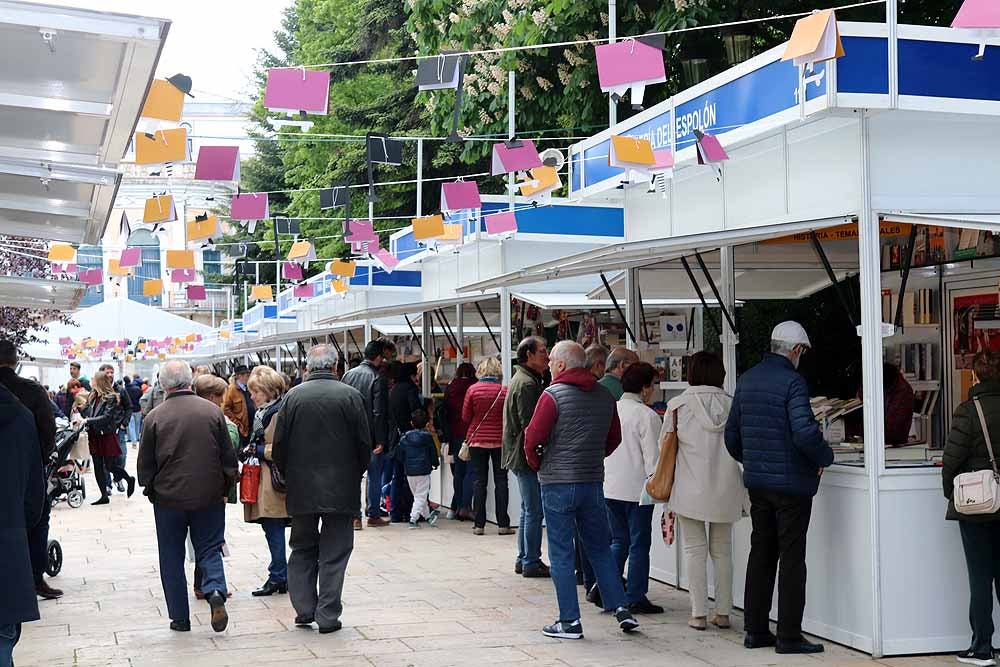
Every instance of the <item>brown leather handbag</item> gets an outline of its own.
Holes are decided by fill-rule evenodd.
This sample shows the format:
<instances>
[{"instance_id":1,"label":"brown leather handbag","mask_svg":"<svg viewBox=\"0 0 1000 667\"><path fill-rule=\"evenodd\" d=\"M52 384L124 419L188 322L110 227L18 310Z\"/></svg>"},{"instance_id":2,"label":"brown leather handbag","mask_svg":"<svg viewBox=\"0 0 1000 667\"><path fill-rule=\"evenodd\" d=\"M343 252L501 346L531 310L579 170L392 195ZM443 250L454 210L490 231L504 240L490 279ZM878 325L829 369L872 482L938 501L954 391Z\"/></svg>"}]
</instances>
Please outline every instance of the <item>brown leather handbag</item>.
<instances>
[{"instance_id":1,"label":"brown leather handbag","mask_svg":"<svg viewBox=\"0 0 1000 667\"><path fill-rule=\"evenodd\" d=\"M646 482L645 489L649 496L660 502L667 502L670 498L674 481L676 461L678 449L677 422L677 412L675 409L672 413L673 423L673 431L667 433L661 443L661 449L654 473Z\"/></svg>"}]
</instances>

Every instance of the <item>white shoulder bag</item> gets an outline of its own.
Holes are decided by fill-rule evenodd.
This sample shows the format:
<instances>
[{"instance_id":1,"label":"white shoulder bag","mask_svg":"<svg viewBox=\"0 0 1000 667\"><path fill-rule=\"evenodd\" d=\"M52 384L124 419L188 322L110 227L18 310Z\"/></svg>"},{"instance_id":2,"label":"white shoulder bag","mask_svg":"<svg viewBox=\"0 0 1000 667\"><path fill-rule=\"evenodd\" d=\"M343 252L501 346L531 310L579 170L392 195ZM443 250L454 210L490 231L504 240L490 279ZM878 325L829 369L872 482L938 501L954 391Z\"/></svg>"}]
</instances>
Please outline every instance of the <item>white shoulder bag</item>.
<instances>
[{"instance_id":1,"label":"white shoulder bag","mask_svg":"<svg viewBox=\"0 0 1000 667\"><path fill-rule=\"evenodd\" d=\"M974 402L977 411L988 452L992 469L964 473L957 475L954 481L954 492L953 497L956 511L965 515L991 514L1000 510L1000 472L998 472L987 423L978 397Z\"/></svg>"}]
</instances>

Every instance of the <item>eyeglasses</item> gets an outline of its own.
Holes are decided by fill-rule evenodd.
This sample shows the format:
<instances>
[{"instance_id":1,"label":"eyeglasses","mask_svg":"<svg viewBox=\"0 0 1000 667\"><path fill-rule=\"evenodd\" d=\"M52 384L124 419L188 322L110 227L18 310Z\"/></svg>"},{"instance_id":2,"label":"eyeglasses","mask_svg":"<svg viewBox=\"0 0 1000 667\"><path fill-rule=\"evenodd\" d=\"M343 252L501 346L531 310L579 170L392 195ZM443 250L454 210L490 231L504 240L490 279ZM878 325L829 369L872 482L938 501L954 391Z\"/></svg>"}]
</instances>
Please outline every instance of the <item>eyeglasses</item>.
<instances>
[{"instance_id":1,"label":"eyeglasses","mask_svg":"<svg viewBox=\"0 0 1000 667\"><path fill-rule=\"evenodd\" d=\"M684 323L671 324L673 323L666 323L665 328L668 333L672 333L676 331L678 333L682 333L685 329Z\"/></svg>"}]
</instances>

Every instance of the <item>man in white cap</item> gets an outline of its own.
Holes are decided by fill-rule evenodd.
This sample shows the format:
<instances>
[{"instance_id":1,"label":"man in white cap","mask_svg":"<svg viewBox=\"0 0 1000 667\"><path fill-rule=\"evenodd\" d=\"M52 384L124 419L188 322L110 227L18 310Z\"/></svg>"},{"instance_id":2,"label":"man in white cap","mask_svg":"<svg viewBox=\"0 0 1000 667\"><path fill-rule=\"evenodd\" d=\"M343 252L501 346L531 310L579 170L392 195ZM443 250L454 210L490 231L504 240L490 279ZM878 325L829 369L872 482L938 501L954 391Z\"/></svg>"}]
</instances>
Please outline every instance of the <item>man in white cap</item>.
<instances>
[{"instance_id":1,"label":"man in white cap","mask_svg":"<svg viewBox=\"0 0 1000 667\"><path fill-rule=\"evenodd\" d=\"M807 383L797 370L801 358L811 347L807 333L798 322L787 321L775 326L771 336L771 350L758 365L742 375L737 386L725 433L727 451L744 466L744 483L749 491L751 503L752 534L745 589L745 648L775 647L778 653L820 653L824 646L805 640L801 631L806 585L806 538L813 497L817 491L822 470L833 463L834 454L823 438L811 408ZM777 637L769 631L769 615L779 560Z\"/></svg>"}]
</instances>

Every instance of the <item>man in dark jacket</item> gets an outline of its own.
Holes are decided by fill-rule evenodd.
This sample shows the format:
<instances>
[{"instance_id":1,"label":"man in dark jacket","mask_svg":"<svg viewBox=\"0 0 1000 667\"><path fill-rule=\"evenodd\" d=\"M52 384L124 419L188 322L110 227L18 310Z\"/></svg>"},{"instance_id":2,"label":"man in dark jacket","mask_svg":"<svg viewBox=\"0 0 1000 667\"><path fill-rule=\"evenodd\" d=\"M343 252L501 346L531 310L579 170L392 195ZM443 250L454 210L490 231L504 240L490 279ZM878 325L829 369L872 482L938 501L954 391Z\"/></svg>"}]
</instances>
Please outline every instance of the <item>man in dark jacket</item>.
<instances>
[{"instance_id":1,"label":"man in dark jacket","mask_svg":"<svg viewBox=\"0 0 1000 667\"><path fill-rule=\"evenodd\" d=\"M146 416L137 459L138 480L153 504L159 555L160 574L172 630L185 632L190 630L190 617L184 566L185 542L189 532L202 578L201 587L211 608L211 626L217 632L224 631L229 621L225 606L227 589L221 551L224 540L225 510L228 491L237 474L236 453L231 444L224 415L213 403L197 397L191 389L192 373L190 366L184 361L170 360L159 371L159 381L167 395L165 401Z\"/></svg>"},{"instance_id":2,"label":"man in dark jacket","mask_svg":"<svg viewBox=\"0 0 1000 667\"><path fill-rule=\"evenodd\" d=\"M530 422L543 389L542 375L548 365L548 352L545 340L536 336L529 336L521 341L517 349L518 366L510 383L504 405L502 448L502 467L514 473L518 483L521 501L520 529L518 533L518 554L513 571L525 577L546 577L550 575L549 568L541 559L542 521L543 516L541 493L536 472L529 467L524 452L524 431Z\"/></svg>"},{"instance_id":3,"label":"man in dark jacket","mask_svg":"<svg viewBox=\"0 0 1000 667\"><path fill-rule=\"evenodd\" d=\"M36 431L40 464L44 468L55 447L56 426L51 402L44 387L35 381L18 376L15 371L18 361L18 349L12 342L0 339L0 382L32 415ZM63 595L63 591L50 586L44 579L44 572L48 562L48 555L47 551L51 506L46 503L37 521L27 526L32 566L37 594L45 599L57 599ZM46 488L44 479L41 488Z\"/></svg>"},{"instance_id":4,"label":"man in dark jacket","mask_svg":"<svg viewBox=\"0 0 1000 667\"><path fill-rule=\"evenodd\" d=\"M574 530L578 530L594 570L606 609L614 612L622 632L630 633L640 627L628 609L619 570L610 548L611 536L603 490L604 460L622 441L615 399L599 385L587 366L584 348L573 341L561 341L553 347L549 364L553 379L552 385L542 392L524 436L525 457L529 466L538 473L547 530L552 579L555 586L560 615L558 621L542 629L544 635L557 638L580 639L583 635L574 570L575 540Z\"/></svg>"},{"instance_id":5,"label":"man in dark jacket","mask_svg":"<svg viewBox=\"0 0 1000 667\"><path fill-rule=\"evenodd\" d=\"M365 360L358 366L347 371L343 377L343 382L359 391L363 399L371 437L372 457L368 470L367 519L369 527L383 527L390 524L384 519L380 507L382 492L384 467L392 464L387 452L388 419L388 383L378 370L384 359L384 341L377 339L369 342L364 349ZM361 529L361 519L359 515L355 520L355 530Z\"/></svg>"},{"instance_id":6,"label":"man in dark jacket","mask_svg":"<svg viewBox=\"0 0 1000 667\"><path fill-rule=\"evenodd\" d=\"M816 494L822 470L834 462L833 451L823 438L811 408L808 387L804 379L796 370L801 356L811 347L806 331L796 322L788 321L775 326L771 336L771 353L739 379L725 431L726 446L731 455L744 466L744 482L750 494L753 531L745 587L746 625L745 647L752 648L775 646L778 653L815 653L823 651L823 646L806 641L801 633L806 587L806 536L811 513L812 497ZM769 632L769 618L778 561L778 637Z\"/></svg>"},{"instance_id":7,"label":"man in dark jacket","mask_svg":"<svg viewBox=\"0 0 1000 667\"><path fill-rule=\"evenodd\" d=\"M387 438L392 469L390 489L391 522L406 522L412 507L412 495L409 490L404 468L396 456L396 448L400 438L410 429L410 421L413 411L424 408L417 383L418 369L416 364L407 362L398 365L394 384L389 395L389 434Z\"/></svg>"},{"instance_id":8,"label":"man in dark jacket","mask_svg":"<svg viewBox=\"0 0 1000 667\"><path fill-rule=\"evenodd\" d=\"M295 624L305 626L317 622L321 634L341 629L342 593L346 570L353 548L353 519L360 510L359 486L371 460L372 444L363 398L357 390L336 379L337 353L331 345L317 345L307 355L308 379L288 392L276 417L272 460L285 477L287 489L286 508L292 519L288 581L291 600L296 611Z\"/></svg>"},{"instance_id":9,"label":"man in dark jacket","mask_svg":"<svg viewBox=\"0 0 1000 667\"><path fill-rule=\"evenodd\" d=\"M141 404L141 400L143 395L141 378L137 375L130 380L125 375L125 390L130 400L132 412L128 426L128 430L129 442L138 443L141 429L141 421L142 417Z\"/></svg>"},{"instance_id":10,"label":"man in dark jacket","mask_svg":"<svg viewBox=\"0 0 1000 667\"><path fill-rule=\"evenodd\" d=\"M0 430L3 434L4 464L0 469L0 515L5 519L0 525L0 551L3 555L4 571L4 586L0 598L0 665L13 665L12 654L20 636L22 623L40 619L35 587L32 581L32 562L29 552L28 527L37 524L45 506L42 466L39 456L38 434L31 414L8 389L0 385Z\"/></svg>"}]
</instances>

